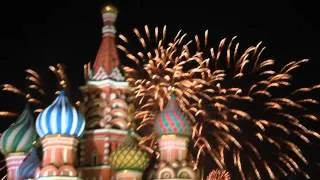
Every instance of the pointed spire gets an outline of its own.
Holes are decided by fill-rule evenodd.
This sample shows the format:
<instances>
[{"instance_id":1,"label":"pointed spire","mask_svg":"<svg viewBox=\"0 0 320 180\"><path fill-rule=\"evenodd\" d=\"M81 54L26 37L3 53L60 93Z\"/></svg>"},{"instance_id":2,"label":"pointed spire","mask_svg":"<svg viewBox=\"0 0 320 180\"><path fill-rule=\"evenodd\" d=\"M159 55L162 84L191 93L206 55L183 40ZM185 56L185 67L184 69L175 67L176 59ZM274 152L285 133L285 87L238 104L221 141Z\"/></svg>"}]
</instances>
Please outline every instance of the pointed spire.
<instances>
[{"instance_id":1,"label":"pointed spire","mask_svg":"<svg viewBox=\"0 0 320 180\"><path fill-rule=\"evenodd\" d=\"M120 65L120 61L118 56L116 47L115 38L116 30L114 24L116 20L118 12L117 8L115 6L111 5L107 5L103 7L102 12L103 23L104 25L102 29L103 36L102 39L99 49L97 53L95 61L93 65L93 80L99 80L104 79L109 76L107 75L111 73L112 73L113 69L119 66Z\"/></svg>"}]
</instances>

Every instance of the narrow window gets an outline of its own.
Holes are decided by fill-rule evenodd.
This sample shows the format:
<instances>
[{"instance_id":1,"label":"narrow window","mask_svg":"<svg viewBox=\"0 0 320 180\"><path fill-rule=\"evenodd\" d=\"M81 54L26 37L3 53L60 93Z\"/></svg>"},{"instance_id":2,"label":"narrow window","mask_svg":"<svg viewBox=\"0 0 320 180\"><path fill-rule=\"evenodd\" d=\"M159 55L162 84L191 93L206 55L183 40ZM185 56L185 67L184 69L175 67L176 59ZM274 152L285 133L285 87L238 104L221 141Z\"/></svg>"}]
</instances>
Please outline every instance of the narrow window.
<instances>
[{"instance_id":1,"label":"narrow window","mask_svg":"<svg viewBox=\"0 0 320 180\"><path fill-rule=\"evenodd\" d=\"M95 152L93 152L91 156L91 165L96 165L97 163L97 153Z\"/></svg>"}]
</instances>

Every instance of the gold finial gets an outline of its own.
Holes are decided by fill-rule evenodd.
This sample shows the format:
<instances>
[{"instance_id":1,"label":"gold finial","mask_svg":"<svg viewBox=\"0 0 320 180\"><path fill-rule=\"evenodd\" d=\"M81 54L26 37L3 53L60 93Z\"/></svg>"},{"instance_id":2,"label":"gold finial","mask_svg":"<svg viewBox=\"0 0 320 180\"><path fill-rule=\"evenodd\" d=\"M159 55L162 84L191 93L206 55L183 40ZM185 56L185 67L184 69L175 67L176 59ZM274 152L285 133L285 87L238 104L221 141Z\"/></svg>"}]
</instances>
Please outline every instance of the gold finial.
<instances>
[{"instance_id":1,"label":"gold finial","mask_svg":"<svg viewBox=\"0 0 320 180\"><path fill-rule=\"evenodd\" d=\"M103 5L102 12L103 13L110 13L117 14L118 12L118 10L114 5L108 4L104 6Z\"/></svg>"}]
</instances>

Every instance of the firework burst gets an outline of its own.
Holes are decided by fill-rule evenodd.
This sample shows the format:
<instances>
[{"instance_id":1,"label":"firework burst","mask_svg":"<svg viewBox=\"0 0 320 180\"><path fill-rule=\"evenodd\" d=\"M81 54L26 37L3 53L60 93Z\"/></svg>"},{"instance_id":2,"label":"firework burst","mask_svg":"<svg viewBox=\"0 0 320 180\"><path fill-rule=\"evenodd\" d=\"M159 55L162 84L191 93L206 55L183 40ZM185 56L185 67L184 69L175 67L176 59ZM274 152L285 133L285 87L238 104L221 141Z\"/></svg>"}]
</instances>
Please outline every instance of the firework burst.
<instances>
[{"instance_id":1,"label":"firework burst","mask_svg":"<svg viewBox=\"0 0 320 180\"><path fill-rule=\"evenodd\" d=\"M29 103L35 106L35 107L39 107L33 112L41 112L43 108L40 108L42 104L41 99L37 98L40 94L40 96L46 95L44 91L41 87L41 82L40 77L38 73L31 69L26 69L25 71L26 75L25 80L26 78L26 86L25 90L19 88L14 85L10 84L4 84L0 85L2 93L6 92L21 96ZM7 111L2 111L0 114L2 117L9 116L16 116L19 114L18 113Z\"/></svg>"},{"instance_id":2,"label":"firework burst","mask_svg":"<svg viewBox=\"0 0 320 180\"><path fill-rule=\"evenodd\" d=\"M43 85L43 81L40 75L35 71L31 69L27 69L25 70L26 76L25 75L26 83L26 88L22 89L19 88L12 84L4 84L0 85L1 91L3 92L7 92L21 96L30 104L35 106L37 108L33 111L36 113L40 113L42 111L42 107L43 107L48 103L43 101L47 100L45 99L51 98L48 92L45 91ZM54 66L49 66L49 70L55 74L58 83L56 87L55 88L56 90L54 94L58 94L60 89L66 89L68 86L68 80L65 72L65 68L62 64L58 64ZM6 111L1 111L0 116L15 116L18 114L17 113Z\"/></svg>"},{"instance_id":3,"label":"firework burst","mask_svg":"<svg viewBox=\"0 0 320 180\"><path fill-rule=\"evenodd\" d=\"M0 85L0 94L5 92L9 93L23 97L23 100L31 105L32 105L35 116L41 112L45 106L46 107L52 98L49 92L45 91L43 85L43 80L39 73L31 69L25 69L26 76L25 77L26 82L26 86L23 90L11 84L4 84ZM49 66L49 70L54 73L57 80L57 86L53 89L57 89L54 94L59 94L60 90L68 88L68 82L64 66L60 64L53 66ZM17 117L20 113L10 111L6 111L0 111L0 118ZM6 172L6 166L5 161L3 158L0 162L0 173ZM5 175L0 179L6 179L7 175ZM1 133L0 136L1 138Z\"/></svg>"},{"instance_id":4,"label":"firework burst","mask_svg":"<svg viewBox=\"0 0 320 180\"><path fill-rule=\"evenodd\" d=\"M320 84L307 88L294 89L291 85L293 71L309 60L292 61L278 70L274 60L262 58L262 54L265 48L261 47L261 43L241 51L235 37L230 40L222 39L217 49L208 47L208 30L204 36L204 42L200 40L200 36L196 35L193 42L186 40L186 35L179 31L173 40L166 40L166 26L161 30L156 27L153 34L146 25L143 33L134 28L134 32L142 49L129 51L124 44L117 46L135 64L124 68L129 82L133 88L137 106L135 118L139 121L137 130L152 126L156 115L160 112L170 99L171 95L175 95L181 109L190 117L193 128L193 145L199 150L195 153L198 166L199 159L204 155L210 155L218 168L226 169L233 174L237 174L242 179L254 176L258 179L265 177L273 178L299 173L308 179L309 175L302 168L309 163L300 145L310 144L314 141L319 141L320 136L317 131L312 129L318 122L318 115L307 107L318 105L318 101L309 97L307 93L320 89ZM154 134L144 136L141 143L149 142L150 147L155 145ZM128 39L122 35L118 37L127 45Z\"/></svg>"},{"instance_id":5,"label":"firework burst","mask_svg":"<svg viewBox=\"0 0 320 180\"><path fill-rule=\"evenodd\" d=\"M176 37L172 43L167 46L164 44L165 40L166 28L164 27L162 32L163 34L162 38L158 40L159 36L159 29L155 28L155 46L154 51L143 52L139 52L135 55L129 52L124 46L120 45L117 47L121 50L125 52L127 57L136 63L136 67L124 67L128 80L132 85L136 100L140 106L140 112L136 114L136 119L143 119L138 128L139 129L152 122L155 116L157 110L162 111L164 107L171 98L172 94L176 96L180 107L186 110L190 106L189 99L190 98L197 102L201 101L201 99L197 97L197 93L203 86L205 84L209 86L210 84L200 77L202 73L206 73L205 63L201 60L201 53L190 54L187 45L183 43L184 35L180 36L180 32ZM142 47L146 48L146 41L151 41L148 26L145 27L148 39L145 40L141 37L140 33L136 28L134 31L137 36ZM185 64L196 64L197 67L192 69L185 69ZM120 37L124 42L128 42L121 34Z\"/></svg>"},{"instance_id":6,"label":"firework burst","mask_svg":"<svg viewBox=\"0 0 320 180\"><path fill-rule=\"evenodd\" d=\"M223 170L214 170L210 172L206 179L209 180L230 180L231 178L230 179L230 175L227 171Z\"/></svg>"}]
</instances>

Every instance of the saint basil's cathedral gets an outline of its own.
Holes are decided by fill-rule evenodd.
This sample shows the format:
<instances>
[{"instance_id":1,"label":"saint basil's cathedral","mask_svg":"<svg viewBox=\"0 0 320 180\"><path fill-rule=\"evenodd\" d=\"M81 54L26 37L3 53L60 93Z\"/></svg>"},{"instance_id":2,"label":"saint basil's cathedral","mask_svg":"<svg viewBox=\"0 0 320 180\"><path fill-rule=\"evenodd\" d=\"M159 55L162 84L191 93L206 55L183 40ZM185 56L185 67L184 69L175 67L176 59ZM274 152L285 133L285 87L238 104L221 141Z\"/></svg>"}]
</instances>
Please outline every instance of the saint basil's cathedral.
<instances>
[{"instance_id":1,"label":"saint basil's cathedral","mask_svg":"<svg viewBox=\"0 0 320 180\"><path fill-rule=\"evenodd\" d=\"M162 112L156 118L154 131L158 135L159 157L155 166L150 168L151 160L151 155L139 146L139 136L130 127L130 119L134 109L128 100L129 86L120 68L120 62L117 52L115 40L116 34L116 29L114 25L118 12L117 8L111 5L107 5L102 8L103 25L102 32L102 40L93 65L88 64L85 68L86 85L80 87L82 94L82 101L79 109L73 106L68 99L67 93L62 90L53 102L42 111L35 119L29 105L26 105L24 110L16 120L1 136L0 148L6 159L7 178L9 180L109 180L113 179L118 180L165 179L199 179L199 173L193 170L193 162L189 155L188 144L191 134L191 128L186 117L174 101L168 104Z\"/></svg>"}]
</instances>

